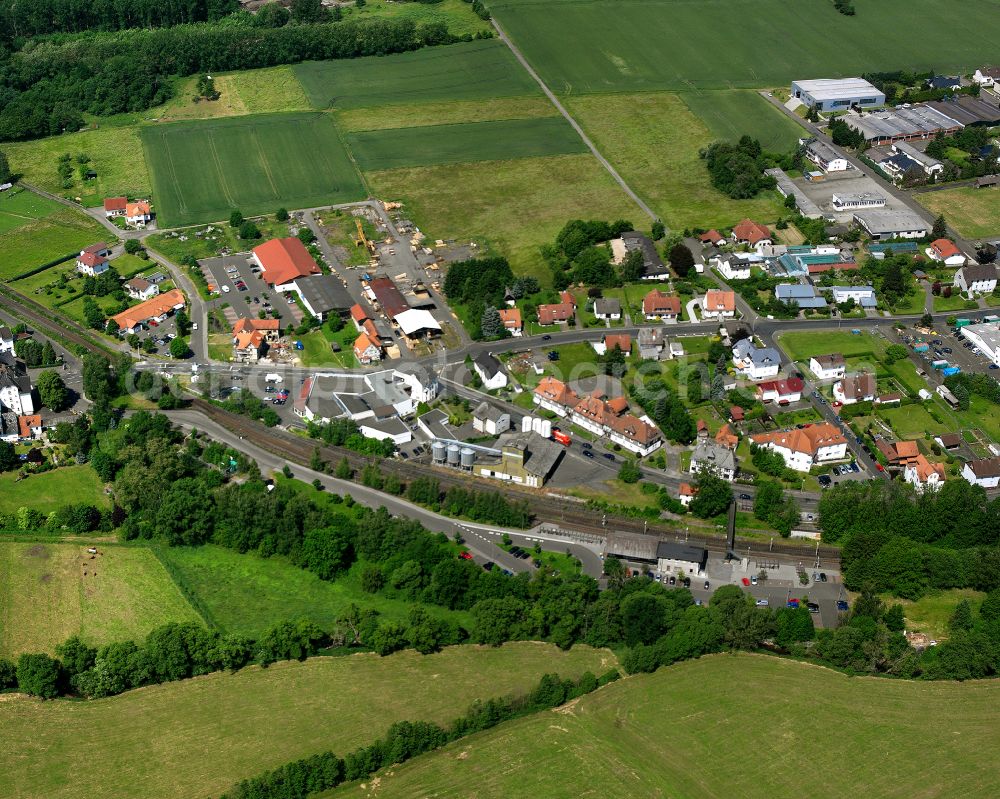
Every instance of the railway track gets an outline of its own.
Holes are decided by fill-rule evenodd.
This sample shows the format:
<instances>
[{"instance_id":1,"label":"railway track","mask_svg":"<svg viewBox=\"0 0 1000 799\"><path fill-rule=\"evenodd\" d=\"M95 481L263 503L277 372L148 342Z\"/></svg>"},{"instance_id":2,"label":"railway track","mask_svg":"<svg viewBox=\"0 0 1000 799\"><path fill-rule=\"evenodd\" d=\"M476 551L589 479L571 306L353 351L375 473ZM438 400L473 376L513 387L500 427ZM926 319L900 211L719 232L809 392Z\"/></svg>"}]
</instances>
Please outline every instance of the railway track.
<instances>
[{"instance_id":1,"label":"railway track","mask_svg":"<svg viewBox=\"0 0 1000 799\"><path fill-rule=\"evenodd\" d=\"M107 356L110 352L76 329L76 325L68 320L58 322L47 315L48 309L13 289L9 285L0 283L0 303L11 312L29 322L41 330L45 330L57 339L82 347L91 352Z\"/></svg>"},{"instance_id":2,"label":"railway track","mask_svg":"<svg viewBox=\"0 0 1000 799\"><path fill-rule=\"evenodd\" d=\"M405 482L419 477L433 476L445 490L452 487L484 491L483 482L451 470L416 465L390 459L368 457L345 448L326 444L317 440L304 439L287 432L266 427L246 417L232 413L200 398L192 399L192 408L262 449L292 462L308 466L316 449L324 462L335 463L346 457L352 468L358 471L375 460L384 474L391 474ZM529 501L535 521L603 537L610 532L622 532L663 540L677 541L684 534L677 528L584 508L576 503L510 485L498 484L487 488L498 491L513 500ZM809 562L818 555L824 562L839 562L839 550L830 546L798 545L783 541L775 542L737 537L734 546L738 553L749 552L751 556L769 554L797 557ZM725 537L687 533L685 539L688 543L705 547L714 552L726 552Z\"/></svg>"}]
</instances>

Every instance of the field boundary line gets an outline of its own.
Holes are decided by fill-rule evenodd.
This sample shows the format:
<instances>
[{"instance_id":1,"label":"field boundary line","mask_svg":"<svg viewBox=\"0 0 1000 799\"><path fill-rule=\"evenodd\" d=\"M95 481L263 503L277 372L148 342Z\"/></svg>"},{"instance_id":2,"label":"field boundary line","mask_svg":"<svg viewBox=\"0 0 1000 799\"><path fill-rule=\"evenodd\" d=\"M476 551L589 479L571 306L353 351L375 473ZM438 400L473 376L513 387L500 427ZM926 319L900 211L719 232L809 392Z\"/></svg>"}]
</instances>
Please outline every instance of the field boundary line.
<instances>
[{"instance_id":1,"label":"field boundary line","mask_svg":"<svg viewBox=\"0 0 1000 799\"><path fill-rule=\"evenodd\" d=\"M280 193L275 184L273 176L265 153L255 127L250 129L250 135L255 145L261 161L262 168L274 195L274 199L280 199Z\"/></svg>"},{"instance_id":2,"label":"field boundary line","mask_svg":"<svg viewBox=\"0 0 1000 799\"><path fill-rule=\"evenodd\" d=\"M231 207L236 209L237 205L230 193L223 166L217 149L214 134L209 130L208 140L213 159L219 175L219 184L223 194Z\"/></svg>"},{"instance_id":3,"label":"field boundary line","mask_svg":"<svg viewBox=\"0 0 1000 799\"><path fill-rule=\"evenodd\" d=\"M536 71L531 66L525 57L510 39L494 17L491 22L499 37L507 46L518 61L528 73L538 84L544 93L560 113L570 124L581 138L593 155L632 200L654 221L659 220L659 216L649 207L627 183L614 167L601 153L593 142L586 134L581 126L562 104Z\"/></svg>"},{"instance_id":4,"label":"field boundary line","mask_svg":"<svg viewBox=\"0 0 1000 799\"><path fill-rule=\"evenodd\" d=\"M195 613L201 617L206 626L210 629L216 630L223 634L228 633L217 621L202 599L189 585L173 562L163 554L162 545L158 544L147 546L157 561L164 569L171 582Z\"/></svg>"}]
</instances>

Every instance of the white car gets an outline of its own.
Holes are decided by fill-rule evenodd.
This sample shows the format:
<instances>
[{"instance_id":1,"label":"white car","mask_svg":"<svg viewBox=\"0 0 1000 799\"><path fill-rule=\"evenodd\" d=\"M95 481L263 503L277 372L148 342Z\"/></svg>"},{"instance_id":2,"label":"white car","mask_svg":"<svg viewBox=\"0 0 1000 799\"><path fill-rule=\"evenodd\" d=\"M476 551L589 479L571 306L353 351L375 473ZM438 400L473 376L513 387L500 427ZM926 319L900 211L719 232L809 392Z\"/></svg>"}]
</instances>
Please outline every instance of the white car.
<instances>
[{"instance_id":1,"label":"white car","mask_svg":"<svg viewBox=\"0 0 1000 799\"><path fill-rule=\"evenodd\" d=\"M224 293L228 293L231 291L231 287L228 285L223 285L222 284L221 289Z\"/></svg>"}]
</instances>

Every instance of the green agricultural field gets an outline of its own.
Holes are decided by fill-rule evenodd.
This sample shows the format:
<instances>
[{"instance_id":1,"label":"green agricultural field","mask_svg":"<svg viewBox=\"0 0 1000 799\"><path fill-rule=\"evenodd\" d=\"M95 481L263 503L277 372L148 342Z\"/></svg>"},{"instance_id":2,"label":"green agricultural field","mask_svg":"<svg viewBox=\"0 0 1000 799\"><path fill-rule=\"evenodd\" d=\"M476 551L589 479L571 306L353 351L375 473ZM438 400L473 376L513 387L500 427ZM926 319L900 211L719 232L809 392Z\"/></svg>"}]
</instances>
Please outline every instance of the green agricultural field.
<instances>
[{"instance_id":1,"label":"green agricultural field","mask_svg":"<svg viewBox=\"0 0 1000 799\"><path fill-rule=\"evenodd\" d=\"M62 196L80 197L86 206L100 206L104 197L117 195L144 196L150 192L151 185L142 151L137 128L133 126L101 126L79 132L25 142L4 143L4 149L13 171L22 175L27 182ZM57 170L59 157L68 152L74 159L83 153L91 159L87 165L97 173L97 178L87 181L81 180L75 173L73 188L64 188Z\"/></svg>"},{"instance_id":2,"label":"green agricultural field","mask_svg":"<svg viewBox=\"0 0 1000 799\"><path fill-rule=\"evenodd\" d=\"M74 503L86 503L101 507L108 507L110 502L103 490L103 485L95 470L85 465L62 467L39 474L33 474L26 479L18 481L16 472L10 472L0 475L0 513L11 513L22 507L32 508L46 513L62 505Z\"/></svg>"},{"instance_id":3,"label":"green agricultural field","mask_svg":"<svg viewBox=\"0 0 1000 799\"><path fill-rule=\"evenodd\" d=\"M7 799L75 799L82 796L103 799L135 795L139 785L144 799L186 799L219 795L239 780L327 749L343 754L378 739L394 721L427 720L444 724L463 713L475 699L528 691L545 672L576 678L587 669L598 675L617 664L611 651L576 647L566 652L547 644L519 643L496 648L454 647L427 657L408 651L383 658L368 654L277 663L265 669L250 667L233 674L222 673L135 690L116 697L86 702L40 701L17 695L0 702L0 773L4 774L2 793Z\"/></svg>"},{"instance_id":4,"label":"green agricultural field","mask_svg":"<svg viewBox=\"0 0 1000 799\"><path fill-rule=\"evenodd\" d=\"M772 221L782 212L777 192L767 192L752 200L731 200L711 186L707 170L698 152L715 137L703 122L691 112L678 95L671 93L577 97L568 97L566 104L570 112L582 126L604 156L612 162L629 185L673 228L731 226L744 217L751 217L763 223Z\"/></svg>"},{"instance_id":5,"label":"green agricultural field","mask_svg":"<svg viewBox=\"0 0 1000 799\"><path fill-rule=\"evenodd\" d=\"M992 189L977 189L970 186L940 191L923 192L913 195L922 205L935 214L944 214L949 224L962 236L972 239L976 239L994 236L1000 232L1000 191Z\"/></svg>"},{"instance_id":6,"label":"green agricultural field","mask_svg":"<svg viewBox=\"0 0 1000 799\"><path fill-rule=\"evenodd\" d=\"M240 100L244 109L243 113L255 114L288 111L305 111L310 109L310 105L301 85L291 67L286 65L276 67L231 73L216 77L216 82L223 81Z\"/></svg>"},{"instance_id":7,"label":"green agricultural field","mask_svg":"<svg viewBox=\"0 0 1000 799\"><path fill-rule=\"evenodd\" d=\"M559 116L521 120L512 120L367 131L349 134L346 138L360 168L369 171L480 161L491 161L581 153L586 152L586 146L566 120Z\"/></svg>"},{"instance_id":8,"label":"green agricultural field","mask_svg":"<svg viewBox=\"0 0 1000 799\"><path fill-rule=\"evenodd\" d=\"M293 68L314 108L321 109L332 107L339 109L451 100L490 100L494 98L539 95L539 87L518 63L507 47L498 40L483 40L442 47L425 48L411 52L386 56L302 63Z\"/></svg>"},{"instance_id":9,"label":"green agricultural field","mask_svg":"<svg viewBox=\"0 0 1000 799\"><path fill-rule=\"evenodd\" d=\"M367 175L375 195L385 199L402 201L408 214L432 240L438 238L473 239L486 244L490 250L507 257L516 273L535 275L544 286L551 283L551 273L540 256L538 247L552 241L568 220L576 218L593 219L627 219L640 228L646 224L643 214L590 154L382 171Z\"/></svg>"},{"instance_id":10,"label":"green agricultural field","mask_svg":"<svg viewBox=\"0 0 1000 799\"><path fill-rule=\"evenodd\" d=\"M377 107L350 109L337 112L336 116L338 127L347 132L380 130L403 127L415 127L427 125L444 125L512 119L523 119L558 116L558 112L548 99L541 97L491 98L488 103L479 100L432 102L409 105L389 105Z\"/></svg>"},{"instance_id":11,"label":"green agricultural field","mask_svg":"<svg viewBox=\"0 0 1000 799\"><path fill-rule=\"evenodd\" d=\"M716 90L712 91L686 92L679 94L689 110L701 119L717 139L735 141L745 134L758 139L764 149L774 152L789 152L797 146L798 138L804 135L804 129L772 105L755 91L747 90Z\"/></svg>"},{"instance_id":12,"label":"green agricultural field","mask_svg":"<svg viewBox=\"0 0 1000 799\"><path fill-rule=\"evenodd\" d=\"M58 258L78 252L92 243L108 240L108 231L86 215L68 208L61 208L33 221L27 220L20 226L0 233L0 280L8 280Z\"/></svg>"},{"instance_id":13,"label":"green agricultural field","mask_svg":"<svg viewBox=\"0 0 1000 799\"><path fill-rule=\"evenodd\" d=\"M962 5L963 18L975 22L956 24L951 7L928 0L858 1L856 16L841 16L830 2L799 4L791 7L782 0L757 0L750 11L742 0L709 0L695 3L677 0L531 0L500 0L489 5L491 12L552 89L561 94L747 87L786 87L796 78L853 76L863 71L907 69L965 72L992 56L990 44L1000 33L1000 23L992 0L967 0ZM933 48L914 47L914 41L925 31L935 31Z\"/></svg>"},{"instance_id":14,"label":"green agricultural field","mask_svg":"<svg viewBox=\"0 0 1000 799\"><path fill-rule=\"evenodd\" d=\"M14 188L0 194L0 235L33 222L50 216L63 208L60 204L24 189Z\"/></svg>"},{"instance_id":15,"label":"green agricultural field","mask_svg":"<svg viewBox=\"0 0 1000 799\"><path fill-rule=\"evenodd\" d=\"M815 666L755 655L716 655L616 682L563 708L527 717L470 737L391 769L364 785L349 785L318 796L393 799L535 796L558 799L592 796L627 799L635 797L767 797L773 799L844 796L870 796L891 799L915 796L994 796L1000 789L1000 773L990 752L1000 741L993 708L1000 695L1000 682L926 683L850 677ZM727 765L712 767L724 751Z\"/></svg>"},{"instance_id":16,"label":"green agricultural field","mask_svg":"<svg viewBox=\"0 0 1000 799\"><path fill-rule=\"evenodd\" d=\"M362 199L366 193L329 117L321 114L300 113L261 115L172 124L141 128L141 139L153 177L154 195L161 226L174 226L227 219L232 209L239 208L246 215L269 213L281 205L293 209Z\"/></svg>"},{"instance_id":17,"label":"green agricultural field","mask_svg":"<svg viewBox=\"0 0 1000 799\"><path fill-rule=\"evenodd\" d=\"M143 637L154 627L172 621L201 621L150 549L98 543L99 554L92 559L86 551L89 542L76 543L0 543L0 656L15 656L24 652L53 652L56 645L76 634L92 645Z\"/></svg>"},{"instance_id":18,"label":"green agricultural field","mask_svg":"<svg viewBox=\"0 0 1000 799\"><path fill-rule=\"evenodd\" d=\"M338 616L352 603L377 610L388 618L405 621L413 603L365 593L360 586L360 567L356 566L346 576L334 581L325 581L281 558L264 558L251 554L241 554L215 545L195 548L167 548L160 551L160 557L169 565L174 576L207 609L212 621L227 632L256 636L277 623L292 618L305 617L324 627L330 627ZM428 606L429 613L455 619L467 627L472 624L468 615Z\"/></svg>"}]
</instances>

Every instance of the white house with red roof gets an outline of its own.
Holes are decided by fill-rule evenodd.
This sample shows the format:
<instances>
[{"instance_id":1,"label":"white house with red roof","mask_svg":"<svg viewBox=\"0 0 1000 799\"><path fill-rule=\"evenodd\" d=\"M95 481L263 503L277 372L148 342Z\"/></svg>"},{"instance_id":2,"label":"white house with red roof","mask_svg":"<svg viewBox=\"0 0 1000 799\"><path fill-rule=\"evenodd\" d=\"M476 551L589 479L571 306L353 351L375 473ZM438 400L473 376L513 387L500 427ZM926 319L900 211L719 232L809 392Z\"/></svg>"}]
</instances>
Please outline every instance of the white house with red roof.
<instances>
[{"instance_id":1,"label":"white house with red roof","mask_svg":"<svg viewBox=\"0 0 1000 799\"><path fill-rule=\"evenodd\" d=\"M647 321L653 321L660 320L666 323L677 323L680 312L681 306L679 297L665 293L657 289L653 289L644 296L643 303L643 313Z\"/></svg>"},{"instance_id":2,"label":"white house with red roof","mask_svg":"<svg viewBox=\"0 0 1000 799\"><path fill-rule=\"evenodd\" d=\"M964 266L967 260L965 255L961 251L954 242L949 239L942 238L931 242L930 246L925 249L925 254L931 259L942 263L946 266L953 267L959 267Z\"/></svg>"},{"instance_id":3,"label":"white house with red roof","mask_svg":"<svg viewBox=\"0 0 1000 799\"><path fill-rule=\"evenodd\" d=\"M717 319L734 318L736 306L735 292L726 290L712 289L707 291L705 296L700 301L703 319Z\"/></svg>"},{"instance_id":4,"label":"white house with red roof","mask_svg":"<svg viewBox=\"0 0 1000 799\"><path fill-rule=\"evenodd\" d=\"M736 244L740 244L747 245L754 248L773 244L772 234L766 226L758 223L746 217L733 228L733 239Z\"/></svg>"},{"instance_id":5,"label":"white house with red roof","mask_svg":"<svg viewBox=\"0 0 1000 799\"><path fill-rule=\"evenodd\" d=\"M942 486L946 478L945 466L940 463L930 463L923 454L919 454L912 461L905 466L903 475L905 480L913 485L918 494L929 490L934 491Z\"/></svg>"},{"instance_id":6,"label":"white house with red roof","mask_svg":"<svg viewBox=\"0 0 1000 799\"><path fill-rule=\"evenodd\" d=\"M756 389L757 398L763 403L774 401L781 405L788 404L801 400L804 383L802 379L795 377L791 377L784 379L767 381L757 384Z\"/></svg>"},{"instance_id":7,"label":"white house with red roof","mask_svg":"<svg viewBox=\"0 0 1000 799\"><path fill-rule=\"evenodd\" d=\"M826 422L801 428L751 435L751 442L756 445L770 449L782 455L787 467L802 472L808 472L814 465L825 462L845 459L847 452L847 441L843 434L833 425Z\"/></svg>"},{"instance_id":8,"label":"white house with red roof","mask_svg":"<svg viewBox=\"0 0 1000 799\"><path fill-rule=\"evenodd\" d=\"M128 203L127 197L114 197L104 199L104 211L107 218L112 218L121 216L125 216Z\"/></svg>"},{"instance_id":9,"label":"white house with red roof","mask_svg":"<svg viewBox=\"0 0 1000 799\"><path fill-rule=\"evenodd\" d=\"M152 220L151 204L145 200L136 200L138 201L126 203L125 217L126 223L131 226L137 228L145 228Z\"/></svg>"},{"instance_id":10,"label":"white house with red roof","mask_svg":"<svg viewBox=\"0 0 1000 799\"><path fill-rule=\"evenodd\" d=\"M98 243L82 250L76 260L76 268L78 272L88 276L95 277L105 272L109 269L109 261L107 256L111 253L108 247L105 243Z\"/></svg>"},{"instance_id":11,"label":"white house with red roof","mask_svg":"<svg viewBox=\"0 0 1000 799\"><path fill-rule=\"evenodd\" d=\"M523 332L523 323L520 309L514 307L499 310L499 314L506 330L508 330L513 337L520 337Z\"/></svg>"}]
</instances>

